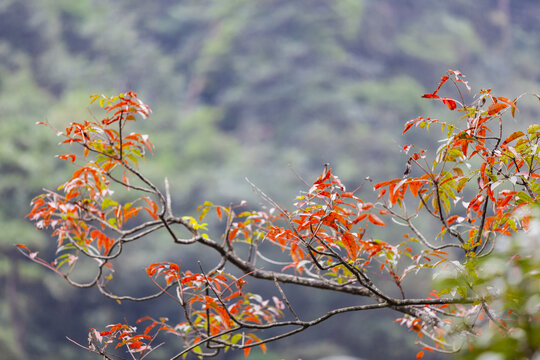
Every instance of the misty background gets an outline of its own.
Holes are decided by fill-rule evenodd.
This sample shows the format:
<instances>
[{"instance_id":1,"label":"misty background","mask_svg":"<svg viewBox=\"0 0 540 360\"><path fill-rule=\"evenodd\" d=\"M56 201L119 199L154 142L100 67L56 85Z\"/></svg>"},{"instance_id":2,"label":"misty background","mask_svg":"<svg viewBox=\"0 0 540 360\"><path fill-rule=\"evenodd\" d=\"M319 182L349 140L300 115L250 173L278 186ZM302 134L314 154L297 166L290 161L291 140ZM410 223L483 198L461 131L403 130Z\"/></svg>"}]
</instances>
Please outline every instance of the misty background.
<instances>
[{"instance_id":1,"label":"misty background","mask_svg":"<svg viewBox=\"0 0 540 360\"><path fill-rule=\"evenodd\" d=\"M141 167L158 185L169 179L176 214L189 216L205 200L225 204L246 200L256 209L262 202L245 181L246 177L284 207L290 207L298 191L306 188L296 175L313 182L327 161L351 190L363 184L366 175L377 181L402 176L405 159L398 149L410 142L433 149L434 143L422 131L401 135L404 123L420 115L435 117L452 115L439 104L420 98L423 93L431 92L448 68L462 71L475 91L492 87L496 94L512 98L526 91L538 92L540 77L540 8L536 0L459 0L442 2L427 0L115 0L0 0L0 329L0 353L3 359L96 359L66 340L66 336L86 345L88 329L126 320L131 322L147 314L180 318L173 302L166 299L155 304L118 304L101 296L96 289L78 290L18 254L13 244L25 243L49 259L54 257L55 242L25 219L30 200L45 188L56 189L74 169L53 156L70 150L58 148L55 133L34 123L45 120L61 130L70 122L89 119L89 95L96 93L112 95L131 89L154 110L151 118L137 123L133 131L149 134L157 150ZM403 359L415 354L414 335L393 322L396 314L374 311L335 318L301 334L269 345L266 355L254 349L250 359L292 359L315 360L340 354L365 359ZM190 261L206 255L193 250L178 249L158 234L155 239L134 249L120 266L117 292L143 294L154 290L143 269L154 260ZM332 304L353 302L357 299L301 289L286 288L292 302L314 317ZM417 282L408 284L412 295L426 296L429 285ZM537 120L538 115L525 104L517 121ZM242 360L242 352L228 352L219 359ZM393 230L379 234L388 242ZM441 355L426 354L427 359L442 359ZM254 285L254 289L265 292L265 284ZM103 114L95 107L91 108L96 117Z\"/></svg>"}]
</instances>

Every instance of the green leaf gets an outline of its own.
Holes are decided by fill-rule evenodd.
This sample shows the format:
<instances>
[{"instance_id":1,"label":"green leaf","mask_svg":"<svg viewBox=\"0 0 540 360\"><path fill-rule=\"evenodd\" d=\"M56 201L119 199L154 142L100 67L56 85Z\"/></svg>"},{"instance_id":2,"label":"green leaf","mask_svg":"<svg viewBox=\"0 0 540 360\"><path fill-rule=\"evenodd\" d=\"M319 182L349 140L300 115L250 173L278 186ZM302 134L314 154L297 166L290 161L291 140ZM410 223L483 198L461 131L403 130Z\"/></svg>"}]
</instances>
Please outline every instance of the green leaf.
<instances>
[{"instance_id":1,"label":"green leaf","mask_svg":"<svg viewBox=\"0 0 540 360\"><path fill-rule=\"evenodd\" d=\"M447 137L451 137L452 133L453 134L455 126L451 124L448 124L448 128Z\"/></svg>"},{"instance_id":2,"label":"green leaf","mask_svg":"<svg viewBox=\"0 0 540 360\"><path fill-rule=\"evenodd\" d=\"M254 212L247 211L243 212L236 216L239 217L246 217L251 216L255 214L255 212Z\"/></svg>"},{"instance_id":3,"label":"green leaf","mask_svg":"<svg viewBox=\"0 0 540 360\"><path fill-rule=\"evenodd\" d=\"M233 335L230 341L233 344L235 344L242 339L242 335L237 333L238 334Z\"/></svg>"},{"instance_id":4,"label":"green leaf","mask_svg":"<svg viewBox=\"0 0 540 360\"><path fill-rule=\"evenodd\" d=\"M507 218L506 221L506 222L510 227L513 231L517 231L517 225L515 220L511 218Z\"/></svg>"},{"instance_id":5,"label":"green leaf","mask_svg":"<svg viewBox=\"0 0 540 360\"><path fill-rule=\"evenodd\" d=\"M461 158L462 154L463 153L459 150L455 148L447 150L446 151L445 156L443 160L445 161L449 161L451 162L456 161L456 158Z\"/></svg>"},{"instance_id":6,"label":"green leaf","mask_svg":"<svg viewBox=\"0 0 540 360\"><path fill-rule=\"evenodd\" d=\"M532 124L534 125L530 125L527 129L527 133L530 134L537 134L535 133L540 132L540 125L538 124Z\"/></svg>"},{"instance_id":7,"label":"green leaf","mask_svg":"<svg viewBox=\"0 0 540 360\"><path fill-rule=\"evenodd\" d=\"M538 182L531 182L530 181L529 186L533 192L538 193L540 192L540 183Z\"/></svg>"},{"instance_id":8,"label":"green leaf","mask_svg":"<svg viewBox=\"0 0 540 360\"><path fill-rule=\"evenodd\" d=\"M441 192L443 193L440 193L440 198L442 202L443 207L446 213L449 213L451 210L451 204L449 199L446 193L445 192Z\"/></svg>"},{"instance_id":9,"label":"green leaf","mask_svg":"<svg viewBox=\"0 0 540 360\"><path fill-rule=\"evenodd\" d=\"M470 179L467 177L463 177L465 178L461 178L458 182L458 186L457 184L456 190L458 193L462 191L465 186Z\"/></svg>"},{"instance_id":10,"label":"green leaf","mask_svg":"<svg viewBox=\"0 0 540 360\"><path fill-rule=\"evenodd\" d=\"M115 206L115 207L119 205L118 202L115 201L109 198L105 198L102 202L101 210L102 208L102 210L106 209L106 208L111 206Z\"/></svg>"},{"instance_id":11,"label":"green leaf","mask_svg":"<svg viewBox=\"0 0 540 360\"><path fill-rule=\"evenodd\" d=\"M517 194L516 192L516 197L518 197L521 202L524 202L529 203L533 202L533 200L527 193L523 192L518 192Z\"/></svg>"},{"instance_id":12,"label":"green leaf","mask_svg":"<svg viewBox=\"0 0 540 360\"><path fill-rule=\"evenodd\" d=\"M64 254L56 258L56 262L57 260L64 259L58 263L57 263L56 267L58 270L61 266L70 261L71 258L74 257L76 258L73 254L69 253L65 254Z\"/></svg>"},{"instance_id":13,"label":"green leaf","mask_svg":"<svg viewBox=\"0 0 540 360\"><path fill-rule=\"evenodd\" d=\"M440 296L446 295L450 293L451 291L451 289L449 288L445 288L441 290L436 291L438 292L436 293Z\"/></svg>"}]
</instances>

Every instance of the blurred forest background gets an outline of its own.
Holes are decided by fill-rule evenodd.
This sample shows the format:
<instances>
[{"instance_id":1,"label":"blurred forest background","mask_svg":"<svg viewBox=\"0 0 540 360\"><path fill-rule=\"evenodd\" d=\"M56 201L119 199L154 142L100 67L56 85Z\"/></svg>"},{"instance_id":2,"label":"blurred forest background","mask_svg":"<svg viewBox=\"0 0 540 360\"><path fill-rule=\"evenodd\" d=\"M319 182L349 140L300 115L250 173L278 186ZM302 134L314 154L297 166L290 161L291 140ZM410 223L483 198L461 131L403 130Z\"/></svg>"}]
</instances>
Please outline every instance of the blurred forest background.
<instances>
[{"instance_id":1,"label":"blurred forest background","mask_svg":"<svg viewBox=\"0 0 540 360\"><path fill-rule=\"evenodd\" d=\"M226 204L245 200L257 207L261 202L243 179L247 177L281 204L289 208L298 190L306 188L290 168L310 182L318 175L326 161L352 190L368 176L376 180L401 176L404 169L399 145L412 142L428 146L424 133L401 136L404 122L419 115L437 116L443 107L420 98L423 93L432 91L447 68L462 70L474 87L495 88L497 94L512 97L526 91L538 91L540 79L540 7L537 0L456 0L452 1L410 0L121 0L0 0L0 329L0 352L2 359L95 359L66 340L66 334L85 345L88 327L99 327L126 319L131 322L143 314L178 316L173 301L161 301L158 309L103 299L95 289L78 290L19 255L12 244L23 242L41 251L42 257L52 257L53 241L24 218L31 200L43 187L56 188L73 169L52 155L67 152L58 148L55 133L34 125L36 121L47 121L61 129L69 122L87 119L90 93L114 94L133 89L153 110L152 119L139 123L158 149L142 168L160 185L167 176L171 184L176 212L188 216L205 200ZM267 355L255 350L252 359L296 359L313 360L336 354L355 356L364 359L402 359L414 354L414 336L392 322L394 314L375 312L339 317L301 335L270 345ZM130 253L131 260L120 265L125 277L116 286L118 292L143 294L153 290L151 282L145 282L144 266L157 259L179 260L182 252L193 258L202 254L172 248L170 242L158 238ZM350 300L323 293L307 297L305 289L287 289L308 314L319 314L328 304ZM422 284L410 284L420 297L428 294ZM242 353L229 353L221 359L242 359Z\"/></svg>"}]
</instances>

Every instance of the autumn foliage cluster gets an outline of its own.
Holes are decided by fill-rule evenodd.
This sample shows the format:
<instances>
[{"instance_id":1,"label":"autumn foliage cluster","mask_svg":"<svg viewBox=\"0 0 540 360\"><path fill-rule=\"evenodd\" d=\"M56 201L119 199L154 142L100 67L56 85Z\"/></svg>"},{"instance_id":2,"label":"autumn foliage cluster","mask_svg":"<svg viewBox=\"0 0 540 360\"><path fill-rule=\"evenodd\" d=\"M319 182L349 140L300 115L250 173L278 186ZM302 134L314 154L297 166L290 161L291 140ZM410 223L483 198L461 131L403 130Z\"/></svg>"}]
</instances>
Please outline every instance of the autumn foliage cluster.
<instances>
[{"instance_id":1,"label":"autumn foliage cluster","mask_svg":"<svg viewBox=\"0 0 540 360\"><path fill-rule=\"evenodd\" d=\"M183 319L141 317L135 324L115 323L102 330L91 329L88 345L80 345L109 359L120 347L140 360L162 344L157 340L164 333L184 340L173 359L193 354L207 358L230 349L242 349L247 357L254 346L266 351L266 343L298 333L341 313L387 308L397 312L397 321L415 332L420 349L417 359L432 351L458 352L488 324L507 334L522 317L521 310L507 303L503 312L494 306L501 296L479 275L483 259L490 257L502 236L527 230L531 221L531 206L537 202L540 189L540 164L537 157L540 125L509 133L503 118L517 115L519 97L511 100L486 89L471 97L471 89L460 72L449 70L435 90L423 97L441 102L457 115L455 122L419 117L406 123L404 133L416 128L427 130L436 126L445 135L435 153L416 148L414 144L403 146L408 158L403 176L376 183L366 180L375 193L371 200L361 198L358 189L349 192L329 166L325 164L322 174L297 197L292 210L282 207L255 185L251 184L269 208L252 212L244 204L224 206L207 201L199 207L197 216L175 216L167 183L162 190L140 171L138 163L155 149L148 136L128 131L134 121L149 118L151 111L132 91L112 97L93 95L90 102L97 102L106 114L105 119L72 123L60 133L64 144L78 145L82 152L57 155L77 167L72 176L55 191L47 191L34 199L28 217L40 229L51 229L56 242L57 256L52 262L43 259L23 244L17 246L30 259L52 270L76 287L95 287L105 296L120 301L149 301L166 295L182 309ZM217 254L220 259L215 265L201 264L196 269L185 269L181 263L163 262L148 264L146 273L157 289L155 293L141 298L114 294L108 286L114 275L113 260L122 259L124 248L135 242L150 238L157 231L165 231L176 246L189 246L196 243ZM333 308L313 319L301 319L282 287L283 283L354 295L372 300L368 304ZM441 279L427 298L408 298L403 279L417 275L421 271L430 271ZM92 259L95 271L93 279L84 283L74 280L73 274L82 258ZM268 299L247 291L245 284L253 280L266 281L275 288L275 295ZM389 222L402 227L402 238L379 239L377 235ZM205 220L213 212L225 229L222 235L212 235ZM428 219L441 227L436 237L422 232L418 223ZM116 198L113 188L128 189L133 200L124 203ZM457 94L457 98L438 95L448 83ZM523 351L535 351L534 343L525 341ZM262 329L276 329L271 337L262 337ZM525 315L532 321L540 320L537 313Z\"/></svg>"}]
</instances>

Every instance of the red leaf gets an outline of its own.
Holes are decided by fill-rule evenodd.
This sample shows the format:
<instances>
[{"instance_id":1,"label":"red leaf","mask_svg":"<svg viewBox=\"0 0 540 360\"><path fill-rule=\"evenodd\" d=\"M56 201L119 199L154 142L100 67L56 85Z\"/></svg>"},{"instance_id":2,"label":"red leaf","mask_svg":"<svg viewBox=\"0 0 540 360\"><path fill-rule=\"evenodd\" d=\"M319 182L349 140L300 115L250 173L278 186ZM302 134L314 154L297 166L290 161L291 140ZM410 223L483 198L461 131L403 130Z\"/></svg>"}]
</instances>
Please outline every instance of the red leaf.
<instances>
[{"instance_id":1,"label":"red leaf","mask_svg":"<svg viewBox=\"0 0 540 360\"><path fill-rule=\"evenodd\" d=\"M359 246L358 245L354 236L347 232L346 231L343 235L342 239L346 249L348 257L351 259L356 259L357 254Z\"/></svg>"},{"instance_id":2,"label":"red leaf","mask_svg":"<svg viewBox=\"0 0 540 360\"><path fill-rule=\"evenodd\" d=\"M367 215L366 213L365 213L360 214L356 219L354 219L352 223L355 224L356 224L361 221L368 216Z\"/></svg>"},{"instance_id":3,"label":"red leaf","mask_svg":"<svg viewBox=\"0 0 540 360\"><path fill-rule=\"evenodd\" d=\"M126 172L125 170L122 178L122 181L125 185L128 190L130 190L129 184L129 179Z\"/></svg>"},{"instance_id":4,"label":"red leaf","mask_svg":"<svg viewBox=\"0 0 540 360\"><path fill-rule=\"evenodd\" d=\"M68 160L74 163L76 159L76 155L74 154L66 154L64 155L57 155L57 157L64 160Z\"/></svg>"},{"instance_id":5,"label":"red leaf","mask_svg":"<svg viewBox=\"0 0 540 360\"><path fill-rule=\"evenodd\" d=\"M149 316L144 316L146 317L139 318L136 322L136 323L140 323L147 320L151 320L152 318ZM153 263L151 266L154 265Z\"/></svg>"},{"instance_id":6,"label":"red leaf","mask_svg":"<svg viewBox=\"0 0 540 360\"><path fill-rule=\"evenodd\" d=\"M376 190L380 188L388 185L397 183L401 181L403 179L397 178L392 180L379 183L374 185L374 190Z\"/></svg>"},{"instance_id":7,"label":"red leaf","mask_svg":"<svg viewBox=\"0 0 540 360\"><path fill-rule=\"evenodd\" d=\"M428 180L422 179L420 180L413 180L409 182L407 184L411 192L415 198L417 197L419 190L422 186L428 182Z\"/></svg>"},{"instance_id":8,"label":"red leaf","mask_svg":"<svg viewBox=\"0 0 540 360\"><path fill-rule=\"evenodd\" d=\"M152 200L147 197L142 197L143 200L145 200L149 207L146 207L144 208L154 220L157 220L158 218L157 214L158 208L158 207L155 201Z\"/></svg>"},{"instance_id":9,"label":"red leaf","mask_svg":"<svg viewBox=\"0 0 540 360\"><path fill-rule=\"evenodd\" d=\"M516 139L521 137L524 136L524 133L520 131L516 131L507 137L503 143L503 145L505 145Z\"/></svg>"},{"instance_id":10,"label":"red leaf","mask_svg":"<svg viewBox=\"0 0 540 360\"><path fill-rule=\"evenodd\" d=\"M144 343L138 340L131 342L129 345L130 348L133 349L139 349L143 344L144 346Z\"/></svg>"},{"instance_id":11,"label":"red leaf","mask_svg":"<svg viewBox=\"0 0 540 360\"><path fill-rule=\"evenodd\" d=\"M221 222L222 219L222 211L220 206L217 206L216 208L216 212L218 217Z\"/></svg>"},{"instance_id":12,"label":"red leaf","mask_svg":"<svg viewBox=\"0 0 540 360\"><path fill-rule=\"evenodd\" d=\"M441 77L441 80L437 88L433 93L434 94L435 94L439 91L442 86L449 78L450 77L446 76L447 75Z\"/></svg>"},{"instance_id":13,"label":"red leaf","mask_svg":"<svg viewBox=\"0 0 540 360\"><path fill-rule=\"evenodd\" d=\"M520 110L516 107L516 103L517 99L515 99L512 101L505 97L498 97L497 99L502 102L508 104L510 107L511 105L511 113L513 118L515 116L515 112L516 110L518 111Z\"/></svg>"},{"instance_id":14,"label":"red leaf","mask_svg":"<svg viewBox=\"0 0 540 360\"><path fill-rule=\"evenodd\" d=\"M374 214L368 214L368 220L372 223L376 225L383 226L385 226L385 223L378 217Z\"/></svg>"},{"instance_id":15,"label":"red leaf","mask_svg":"<svg viewBox=\"0 0 540 360\"><path fill-rule=\"evenodd\" d=\"M409 120L406 124L404 129L403 134L404 134L414 125L416 125L421 121L425 119L421 116L414 119ZM408 149L407 150L408 152Z\"/></svg>"},{"instance_id":16,"label":"red leaf","mask_svg":"<svg viewBox=\"0 0 540 360\"><path fill-rule=\"evenodd\" d=\"M406 125L403 131L403 135L404 134L414 125L414 122L409 121Z\"/></svg>"},{"instance_id":17,"label":"red leaf","mask_svg":"<svg viewBox=\"0 0 540 360\"><path fill-rule=\"evenodd\" d=\"M132 217L136 217L138 215L140 208L141 207L134 207L129 209L124 213L125 221Z\"/></svg>"},{"instance_id":18,"label":"red leaf","mask_svg":"<svg viewBox=\"0 0 540 360\"><path fill-rule=\"evenodd\" d=\"M445 98L441 98L441 101L451 110L457 109L456 108L457 106L455 100L452 100L454 99L443 97Z\"/></svg>"},{"instance_id":19,"label":"red leaf","mask_svg":"<svg viewBox=\"0 0 540 360\"><path fill-rule=\"evenodd\" d=\"M463 83L466 87L470 94L471 88L468 84L468 82L463 80L464 75L459 71L449 69L448 72L449 74L453 74L454 76L454 81Z\"/></svg>"},{"instance_id":20,"label":"red leaf","mask_svg":"<svg viewBox=\"0 0 540 360\"><path fill-rule=\"evenodd\" d=\"M417 353L416 358L418 359L422 359L424 357L424 353L425 352L421 351Z\"/></svg>"},{"instance_id":21,"label":"red leaf","mask_svg":"<svg viewBox=\"0 0 540 360\"><path fill-rule=\"evenodd\" d=\"M488 108L488 113L489 115L493 115L499 112L505 108L509 106L508 105L503 103L493 103L495 104L491 104Z\"/></svg>"},{"instance_id":22,"label":"red leaf","mask_svg":"<svg viewBox=\"0 0 540 360\"><path fill-rule=\"evenodd\" d=\"M398 200L402 200L406 189L406 186L402 186L402 182L400 182L396 187L396 184L390 184L389 189L389 200L391 204L395 204Z\"/></svg>"},{"instance_id":23,"label":"red leaf","mask_svg":"<svg viewBox=\"0 0 540 360\"><path fill-rule=\"evenodd\" d=\"M450 78L446 75L441 77L441 80L437 88L433 93L429 94L424 94L423 97L426 98L440 98L436 95L437 93L445 82Z\"/></svg>"},{"instance_id":24,"label":"red leaf","mask_svg":"<svg viewBox=\"0 0 540 360\"><path fill-rule=\"evenodd\" d=\"M238 290L241 290L243 286L248 282L241 278L237 280L236 281L235 283Z\"/></svg>"},{"instance_id":25,"label":"red leaf","mask_svg":"<svg viewBox=\"0 0 540 360\"><path fill-rule=\"evenodd\" d=\"M219 315L222 321L223 325L225 325L229 329L232 323L232 321L227 311L227 310L220 306L217 306L215 309L216 311Z\"/></svg>"},{"instance_id":26,"label":"red leaf","mask_svg":"<svg viewBox=\"0 0 540 360\"><path fill-rule=\"evenodd\" d=\"M458 215L455 215L448 217L447 222L447 226L448 226L456 222L459 217Z\"/></svg>"}]
</instances>

